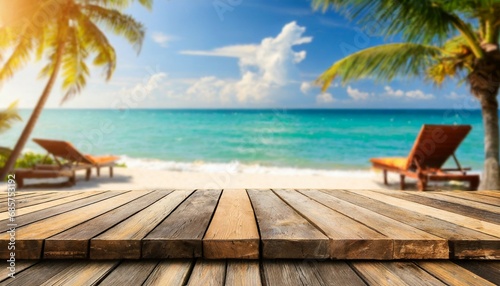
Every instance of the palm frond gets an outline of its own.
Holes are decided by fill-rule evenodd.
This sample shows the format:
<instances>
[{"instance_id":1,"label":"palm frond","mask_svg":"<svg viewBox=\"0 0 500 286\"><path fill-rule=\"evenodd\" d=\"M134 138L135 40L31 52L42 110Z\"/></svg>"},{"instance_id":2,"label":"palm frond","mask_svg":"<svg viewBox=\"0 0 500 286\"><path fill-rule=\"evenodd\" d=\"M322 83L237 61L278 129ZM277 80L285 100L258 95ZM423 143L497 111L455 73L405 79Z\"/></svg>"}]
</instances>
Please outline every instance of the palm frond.
<instances>
[{"instance_id":1,"label":"palm frond","mask_svg":"<svg viewBox=\"0 0 500 286\"><path fill-rule=\"evenodd\" d=\"M114 9L108 9L95 5L86 5L82 7L85 14L94 22L98 24L104 24L109 29L118 35L124 36L135 49L138 53L140 52L145 33L144 26L129 15L123 14L119 11Z\"/></svg>"},{"instance_id":2,"label":"palm frond","mask_svg":"<svg viewBox=\"0 0 500 286\"><path fill-rule=\"evenodd\" d=\"M18 41L14 47L13 51L5 62L0 70L0 83L6 80L11 78L15 73L27 64L31 57L31 53L34 48L34 44L30 37L20 35Z\"/></svg>"},{"instance_id":3,"label":"palm frond","mask_svg":"<svg viewBox=\"0 0 500 286\"><path fill-rule=\"evenodd\" d=\"M9 105L9 106L6 110L0 111L0 133L1 133L9 129L15 121L20 121L22 120L20 116L17 111L17 101L16 101Z\"/></svg>"},{"instance_id":4,"label":"palm frond","mask_svg":"<svg viewBox=\"0 0 500 286\"><path fill-rule=\"evenodd\" d=\"M94 59L93 64L97 66L103 66L107 81L110 79L116 67L116 54L115 50L109 42L105 34L85 15L81 13L78 23L78 27L80 30L80 34L82 34L82 40L84 43L85 47L89 53L95 53L97 54Z\"/></svg>"},{"instance_id":5,"label":"palm frond","mask_svg":"<svg viewBox=\"0 0 500 286\"><path fill-rule=\"evenodd\" d=\"M342 83L368 77L373 77L377 80L389 81L399 75L410 76L421 76L428 66L434 62L442 55L443 51L436 47L410 43L397 43L395 44L388 44L374 47L363 50L348 56L336 62L325 72L317 79L317 83L321 85L324 92L328 88L332 81L338 77L342 77Z\"/></svg>"},{"instance_id":6,"label":"palm frond","mask_svg":"<svg viewBox=\"0 0 500 286\"><path fill-rule=\"evenodd\" d=\"M139 2L140 4L148 9L151 9L153 5L153 0L88 0L87 2L104 7L112 8L121 10L126 8L130 6L131 4L135 2Z\"/></svg>"},{"instance_id":7,"label":"palm frond","mask_svg":"<svg viewBox=\"0 0 500 286\"><path fill-rule=\"evenodd\" d=\"M438 40L443 41L451 34L454 29L453 22L456 15L439 5L438 1L426 0L400 0L396 1L392 0L313 0L313 4L316 8L323 7L323 9L333 6L336 10L341 12L351 19L359 19L360 24L367 26L376 26L381 34L388 36L400 34L404 37L405 41L428 43Z\"/></svg>"},{"instance_id":8,"label":"palm frond","mask_svg":"<svg viewBox=\"0 0 500 286\"><path fill-rule=\"evenodd\" d=\"M90 73L85 61L88 57L88 53L84 46L82 46L80 39L82 35L80 35L78 29L74 27L70 27L68 34L68 39L66 45L66 49L62 61L62 66L63 88L66 92L61 102L61 104L70 99L81 91L86 85L86 77L88 77Z\"/></svg>"}]
</instances>

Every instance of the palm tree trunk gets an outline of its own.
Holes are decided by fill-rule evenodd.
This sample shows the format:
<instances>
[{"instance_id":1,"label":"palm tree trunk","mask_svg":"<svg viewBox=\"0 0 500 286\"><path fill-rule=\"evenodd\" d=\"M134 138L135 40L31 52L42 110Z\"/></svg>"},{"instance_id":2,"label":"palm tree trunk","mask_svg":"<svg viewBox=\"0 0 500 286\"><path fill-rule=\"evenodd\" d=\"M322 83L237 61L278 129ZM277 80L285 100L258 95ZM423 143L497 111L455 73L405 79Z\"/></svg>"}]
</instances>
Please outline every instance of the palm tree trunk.
<instances>
[{"instance_id":1,"label":"palm tree trunk","mask_svg":"<svg viewBox=\"0 0 500 286\"><path fill-rule=\"evenodd\" d=\"M482 112L485 136L484 142L485 146L485 158L484 169L480 189L485 190L500 190L500 182L499 139L498 103L496 95L487 94L483 94L479 97L482 107Z\"/></svg>"},{"instance_id":2,"label":"palm tree trunk","mask_svg":"<svg viewBox=\"0 0 500 286\"><path fill-rule=\"evenodd\" d=\"M13 150L4 166L0 171L0 177L2 180L13 170L16 161L23 149L32 132L39 117L49 96L57 78L60 69L65 43L65 41L61 41L57 48L56 53L56 57L54 65L54 69L35 108Z\"/></svg>"}]
</instances>

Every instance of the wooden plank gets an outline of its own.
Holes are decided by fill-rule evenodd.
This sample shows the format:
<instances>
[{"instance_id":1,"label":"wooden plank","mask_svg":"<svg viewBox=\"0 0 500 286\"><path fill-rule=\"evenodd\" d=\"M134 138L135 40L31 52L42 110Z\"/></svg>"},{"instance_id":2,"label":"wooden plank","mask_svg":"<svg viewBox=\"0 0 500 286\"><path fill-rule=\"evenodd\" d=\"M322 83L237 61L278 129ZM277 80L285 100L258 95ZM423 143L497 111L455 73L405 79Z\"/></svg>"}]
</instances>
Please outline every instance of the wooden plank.
<instances>
[{"instance_id":1,"label":"wooden plank","mask_svg":"<svg viewBox=\"0 0 500 286\"><path fill-rule=\"evenodd\" d=\"M203 257L211 259L259 259L259 243L260 241L257 226L250 201L246 192L243 188L236 190L224 190L221 197L209 227L203 239Z\"/></svg>"},{"instance_id":2,"label":"wooden plank","mask_svg":"<svg viewBox=\"0 0 500 286\"><path fill-rule=\"evenodd\" d=\"M15 200L16 206L16 210L20 210L27 207L59 199L76 195L78 193L71 193L65 192L63 193L51 193L46 195L27 198L22 198L16 197ZM0 204L0 212L4 212L7 211L8 207L7 208L7 203L3 204Z\"/></svg>"},{"instance_id":3,"label":"wooden plank","mask_svg":"<svg viewBox=\"0 0 500 286\"><path fill-rule=\"evenodd\" d=\"M464 285L489 285L493 286L496 285L455 264L449 261L418 261L415 263L426 271L439 279L445 283L449 285L459 286Z\"/></svg>"},{"instance_id":4,"label":"wooden plank","mask_svg":"<svg viewBox=\"0 0 500 286\"><path fill-rule=\"evenodd\" d=\"M407 285L416 286L445 286L448 284L445 284L436 278L415 265L414 263L410 262L384 262L383 266L396 275L402 279Z\"/></svg>"},{"instance_id":5,"label":"wooden plank","mask_svg":"<svg viewBox=\"0 0 500 286\"><path fill-rule=\"evenodd\" d=\"M43 241L47 238L79 224L122 205L130 201L147 194L143 192L128 192L96 203L91 205L79 208L65 213L50 217L41 221L16 229L16 258L21 259L39 259L41 256ZM10 255L7 247L10 237L9 233L0 234L0 257L7 259Z\"/></svg>"},{"instance_id":6,"label":"wooden plank","mask_svg":"<svg viewBox=\"0 0 500 286\"><path fill-rule=\"evenodd\" d=\"M477 194L493 197L498 198L500 198L500 192L498 191L491 191L483 190L481 191L477 191Z\"/></svg>"},{"instance_id":7,"label":"wooden plank","mask_svg":"<svg viewBox=\"0 0 500 286\"><path fill-rule=\"evenodd\" d=\"M220 196L222 190L198 190L187 199L168 217L161 223L148 235L143 239L142 250L142 254L143 258L185 258L202 257L202 239L205 233Z\"/></svg>"},{"instance_id":8,"label":"wooden plank","mask_svg":"<svg viewBox=\"0 0 500 286\"><path fill-rule=\"evenodd\" d=\"M143 285L144 286L153 286L176 285L186 285L189 275L194 264L194 261L190 260L165 260L160 262Z\"/></svg>"},{"instance_id":9,"label":"wooden plank","mask_svg":"<svg viewBox=\"0 0 500 286\"><path fill-rule=\"evenodd\" d=\"M401 199L392 197L392 194L382 193L377 191L359 190L349 190L349 191L381 201L391 205L397 206L416 212L420 213L450 222L462 226L476 230L496 237L500 237L500 229L498 225L461 215L452 212L446 211Z\"/></svg>"},{"instance_id":10,"label":"wooden plank","mask_svg":"<svg viewBox=\"0 0 500 286\"><path fill-rule=\"evenodd\" d=\"M445 259L449 257L449 248L446 240L390 218L346 201L337 198L326 193L315 190L303 192L308 196L336 211L362 223L374 229L390 238L394 240L393 255L393 259Z\"/></svg>"},{"instance_id":11,"label":"wooden plank","mask_svg":"<svg viewBox=\"0 0 500 286\"><path fill-rule=\"evenodd\" d=\"M494 206L490 204L481 203L481 202L472 201L468 199L455 196L449 196L445 193L441 194L442 193L419 192L416 192L411 195L421 196L438 200L450 203L452 203L464 206L493 213L500 214L500 206Z\"/></svg>"},{"instance_id":12,"label":"wooden plank","mask_svg":"<svg viewBox=\"0 0 500 286\"><path fill-rule=\"evenodd\" d=\"M479 195L473 192L466 192L460 191L454 192L448 191L450 192L448 192L439 193L446 196L450 196L464 199L468 200L496 206L500 206L500 198L497 198Z\"/></svg>"},{"instance_id":13,"label":"wooden plank","mask_svg":"<svg viewBox=\"0 0 500 286\"><path fill-rule=\"evenodd\" d=\"M495 237L461 226L420 213L410 211L395 205L390 205L361 195L346 191L336 190L338 191L323 191L330 195L352 203L412 226L424 231L449 240L451 253L449 254L454 258L484 258L491 259L500 258L500 252L499 239Z\"/></svg>"},{"instance_id":14,"label":"wooden plank","mask_svg":"<svg viewBox=\"0 0 500 286\"><path fill-rule=\"evenodd\" d=\"M45 240L44 251L44 258L55 258L59 259L66 258L88 258L89 254L89 249L90 239L96 236L145 208L169 194L172 191L154 191L106 213L89 220L72 228L62 232Z\"/></svg>"},{"instance_id":15,"label":"wooden plank","mask_svg":"<svg viewBox=\"0 0 500 286\"><path fill-rule=\"evenodd\" d=\"M391 193L391 196L421 204L443 210L463 215L471 218L475 218L480 220L489 222L497 224L500 224L500 212L497 210L493 211L489 211L473 207L472 201L469 206L453 202L451 200L445 201L437 199L431 194L420 195L415 193L403 192L398 193Z\"/></svg>"},{"instance_id":16,"label":"wooden plank","mask_svg":"<svg viewBox=\"0 0 500 286\"><path fill-rule=\"evenodd\" d=\"M10 262L7 262L6 267L4 267L0 268L0 282L7 280L14 279L15 279L8 275L14 275L12 276L17 277L20 273L26 269L34 265L39 262L37 261L29 260L25 260L23 261L15 261L15 266L10 266Z\"/></svg>"},{"instance_id":17,"label":"wooden plank","mask_svg":"<svg viewBox=\"0 0 500 286\"><path fill-rule=\"evenodd\" d=\"M247 190L252 203L260 231L262 247L262 256L269 259L280 258L329 258L328 250L329 242L329 238L322 233L279 198L270 190Z\"/></svg>"},{"instance_id":18,"label":"wooden plank","mask_svg":"<svg viewBox=\"0 0 500 286\"><path fill-rule=\"evenodd\" d=\"M142 285L148 278L158 264L158 261L144 260L137 261L124 261L106 277L103 281L99 283L99 286L131 285ZM175 285L173 284L163 284L166 285Z\"/></svg>"},{"instance_id":19,"label":"wooden plank","mask_svg":"<svg viewBox=\"0 0 500 286\"><path fill-rule=\"evenodd\" d=\"M25 199L30 198L41 197L55 193L56 192L51 191L49 192L45 191L41 191L26 193L20 193L17 191L9 193L3 191L4 196L0 199L0 203L6 203L9 198L13 198L17 200ZM10 196L8 195L11 194Z\"/></svg>"},{"instance_id":20,"label":"wooden plank","mask_svg":"<svg viewBox=\"0 0 500 286\"><path fill-rule=\"evenodd\" d=\"M349 262L356 271L363 279L366 282L370 285L383 286L406 285L410 286L400 277L386 268L382 262L361 261Z\"/></svg>"},{"instance_id":21,"label":"wooden plank","mask_svg":"<svg viewBox=\"0 0 500 286\"><path fill-rule=\"evenodd\" d=\"M108 230L92 239L90 243L90 259L137 259L141 258L141 240L164 219L187 197L193 192L190 190L179 190L171 193L151 205Z\"/></svg>"},{"instance_id":22,"label":"wooden plank","mask_svg":"<svg viewBox=\"0 0 500 286\"><path fill-rule=\"evenodd\" d=\"M489 261L467 260L455 260L454 263L483 278L494 284L500 284L500 261Z\"/></svg>"},{"instance_id":23,"label":"wooden plank","mask_svg":"<svg viewBox=\"0 0 500 286\"><path fill-rule=\"evenodd\" d=\"M113 270L118 263L118 261L86 261L84 262L78 262L73 264L62 271L53 276L40 285L43 286L75 285L84 286L89 286L94 285L106 275Z\"/></svg>"},{"instance_id":24,"label":"wooden plank","mask_svg":"<svg viewBox=\"0 0 500 286\"><path fill-rule=\"evenodd\" d=\"M213 286L224 286L225 282L226 262L219 260L198 260L195 265L188 282L187 285L198 286L198 285Z\"/></svg>"},{"instance_id":25,"label":"wooden plank","mask_svg":"<svg viewBox=\"0 0 500 286\"><path fill-rule=\"evenodd\" d=\"M75 263L71 261L43 261L17 274L15 279L10 279L3 281L0 285L5 286L17 286L36 285L40 285L54 276L63 271Z\"/></svg>"},{"instance_id":26,"label":"wooden plank","mask_svg":"<svg viewBox=\"0 0 500 286\"><path fill-rule=\"evenodd\" d=\"M266 285L348 285L357 286L366 285L363 281L345 262L337 261L325 261L305 260L301 261L293 260L263 260L263 273Z\"/></svg>"},{"instance_id":27,"label":"wooden plank","mask_svg":"<svg viewBox=\"0 0 500 286\"><path fill-rule=\"evenodd\" d=\"M103 192L79 192L81 193L76 193L72 196L58 199L43 203L19 209L16 209L16 218L26 214L38 211L49 208L55 206L78 200L83 198L90 197ZM0 220L8 219L10 215L6 212L0 214Z\"/></svg>"},{"instance_id":28,"label":"wooden plank","mask_svg":"<svg viewBox=\"0 0 500 286\"><path fill-rule=\"evenodd\" d=\"M329 237L330 241L329 250L329 254L330 258L339 259L393 259L393 240L384 235L377 232L367 226L356 221L325 206L305 196L309 191L301 193L291 190L275 190L275 193L289 205L304 216L314 225Z\"/></svg>"},{"instance_id":29,"label":"wooden plank","mask_svg":"<svg viewBox=\"0 0 500 286\"><path fill-rule=\"evenodd\" d=\"M56 215L76 209L85 206L95 203L102 200L116 196L120 194L119 192L105 192L103 193L94 194L90 193L89 197L84 198L80 200L75 201L65 204L56 206L26 214L24 215L16 216L15 221L18 227L24 226ZM2 220L0 223L0 232L6 232L9 228L8 224L9 224L8 220Z\"/></svg>"},{"instance_id":30,"label":"wooden plank","mask_svg":"<svg viewBox=\"0 0 500 286\"><path fill-rule=\"evenodd\" d=\"M259 261L239 260L228 260L227 263L226 275L225 286L261 286L262 284L261 278L260 274Z\"/></svg>"}]
</instances>

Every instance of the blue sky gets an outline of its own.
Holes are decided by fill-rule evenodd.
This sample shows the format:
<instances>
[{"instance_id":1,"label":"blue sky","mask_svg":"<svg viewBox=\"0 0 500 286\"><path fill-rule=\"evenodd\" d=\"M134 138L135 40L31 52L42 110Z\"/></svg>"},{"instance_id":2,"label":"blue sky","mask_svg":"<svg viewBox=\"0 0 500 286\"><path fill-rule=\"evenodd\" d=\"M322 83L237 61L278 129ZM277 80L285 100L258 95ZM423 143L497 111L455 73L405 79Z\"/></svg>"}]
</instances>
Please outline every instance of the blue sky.
<instances>
[{"instance_id":1,"label":"blue sky","mask_svg":"<svg viewBox=\"0 0 500 286\"><path fill-rule=\"evenodd\" d=\"M374 83L370 78L343 86L336 83L324 94L310 83L334 62L352 52L391 41L371 34L334 12L313 11L309 0L156 0L152 12L135 5L126 11L145 24L147 33L142 50L139 55L122 39L110 37L117 50L118 58L117 69L112 80L106 84L99 69L91 69L92 75L85 90L77 97L60 107L59 102L62 97L59 82L47 104L48 108L478 108L465 85L458 86L456 82L449 82L440 88L436 88L430 83L419 80L398 79L389 83ZM0 88L0 105L4 106L18 98L21 108L33 107L45 84L45 80L38 80L37 75L44 63L40 62L30 65Z\"/></svg>"}]
</instances>

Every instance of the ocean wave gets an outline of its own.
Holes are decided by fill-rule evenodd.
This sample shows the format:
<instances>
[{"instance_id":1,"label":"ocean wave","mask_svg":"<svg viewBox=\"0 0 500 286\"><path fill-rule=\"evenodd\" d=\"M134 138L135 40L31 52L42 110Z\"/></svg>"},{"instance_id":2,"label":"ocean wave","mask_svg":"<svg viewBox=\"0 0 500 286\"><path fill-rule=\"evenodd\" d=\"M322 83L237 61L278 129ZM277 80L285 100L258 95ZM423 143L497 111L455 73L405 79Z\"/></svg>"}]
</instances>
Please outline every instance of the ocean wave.
<instances>
[{"instance_id":1,"label":"ocean wave","mask_svg":"<svg viewBox=\"0 0 500 286\"><path fill-rule=\"evenodd\" d=\"M254 174L289 175L331 176L332 177L352 177L361 178L359 177L371 178L378 173L371 170L333 170L306 168L286 167L276 167L264 166L257 164L244 164L238 161L233 161L226 163L219 163L199 161L189 162L166 161L155 159L133 158L126 155L122 155L119 163L124 163L127 167L154 170L159 170L183 172L219 173L231 173Z\"/></svg>"}]
</instances>

